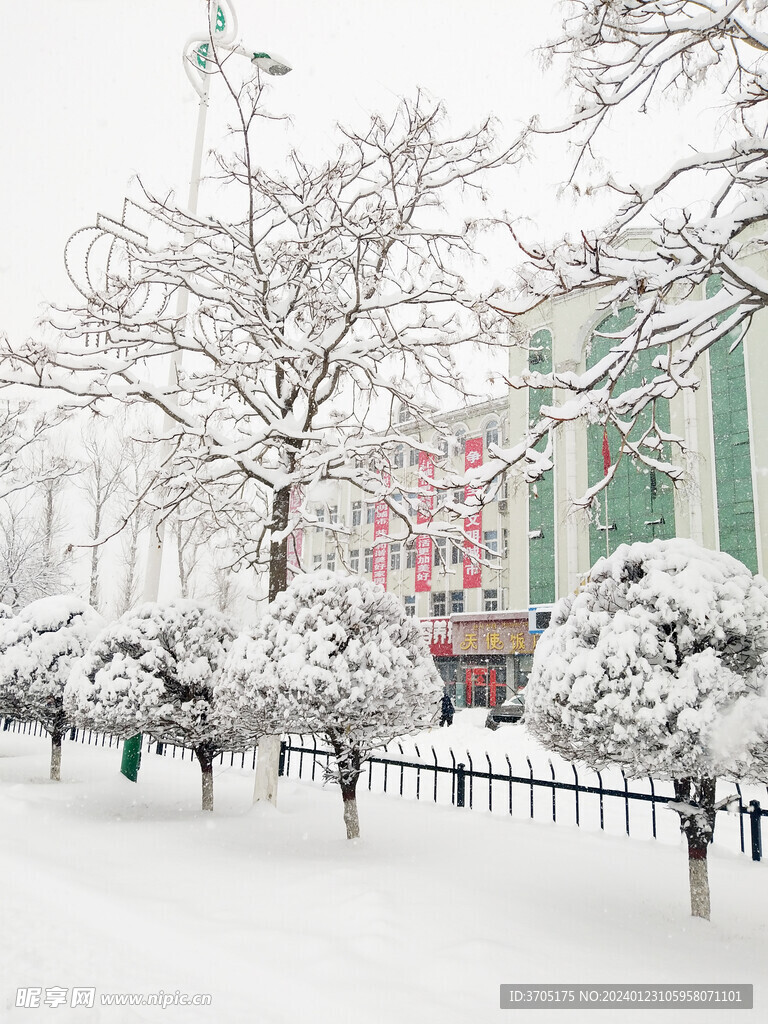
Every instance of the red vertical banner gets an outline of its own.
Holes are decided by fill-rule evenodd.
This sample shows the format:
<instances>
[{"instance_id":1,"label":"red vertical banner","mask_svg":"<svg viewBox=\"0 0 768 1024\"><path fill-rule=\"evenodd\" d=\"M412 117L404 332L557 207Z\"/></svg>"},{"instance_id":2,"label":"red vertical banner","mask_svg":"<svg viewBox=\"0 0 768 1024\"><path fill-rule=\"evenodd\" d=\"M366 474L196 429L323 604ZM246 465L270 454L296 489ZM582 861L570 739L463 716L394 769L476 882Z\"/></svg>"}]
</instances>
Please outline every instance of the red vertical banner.
<instances>
[{"instance_id":1,"label":"red vertical banner","mask_svg":"<svg viewBox=\"0 0 768 1024\"><path fill-rule=\"evenodd\" d=\"M477 588L481 586L480 546L482 535L482 511L479 507L477 511L464 519L464 529L465 535L463 565L463 583L464 589ZM483 437L468 439L465 444L465 472L478 467L483 462ZM464 504L473 505L476 492L474 488L468 485L465 488Z\"/></svg>"},{"instance_id":2,"label":"red vertical banner","mask_svg":"<svg viewBox=\"0 0 768 1024\"><path fill-rule=\"evenodd\" d=\"M434 505L434 488L432 482L434 475L434 464L433 457L428 453L420 451L418 467L419 475L418 492L417 525L423 525L430 521ZM418 535L416 541L415 592L429 592L431 588L432 562L432 538L426 535Z\"/></svg>"},{"instance_id":3,"label":"red vertical banner","mask_svg":"<svg viewBox=\"0 0 768 1024\"><path fill-rule=\"evenodd\" d=\"M375 505L373 558L372 573L373 582L380 583L386 590L387 584L388 562L389 551L387 542L379 539L388 535L390 522L390 509L386 502L380 501ZM389 485L389 477L385 477L384 484Z\"/></svg>"},{"instance_id":4,"label":"red vertical banner","mask_svg":"<svg viewBox=\"0 0 768 1024\"><path fill-rule=\"evenodd\" d=\"M289 534L287 548L287 561L289 569L295 573L300 572L301 561L303 550L303 529L299 528ZM289 506L289 513L292 517L300 510L302 502L302 490L300 486L293 486L290 493Z\"/></svg>"}]
</instances>

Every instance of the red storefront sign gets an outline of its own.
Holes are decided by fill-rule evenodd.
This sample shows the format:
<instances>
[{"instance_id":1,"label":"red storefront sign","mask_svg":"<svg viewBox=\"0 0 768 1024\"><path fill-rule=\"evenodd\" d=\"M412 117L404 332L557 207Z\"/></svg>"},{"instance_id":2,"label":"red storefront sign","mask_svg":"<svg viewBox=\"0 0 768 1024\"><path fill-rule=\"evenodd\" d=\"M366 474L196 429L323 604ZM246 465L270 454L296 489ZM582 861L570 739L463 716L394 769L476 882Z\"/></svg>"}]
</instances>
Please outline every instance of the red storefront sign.
<instances>
[{"instance_id":1,"label":"red storefront sign","mask_svg":"<svg viewBox=\"0 0 768 1024\"><path fill-rule=\"evenodd\" d=\"M287 545L287 563L290 571L299 572L303 550L303 529L298 528L289 535ZM293 486L290 491L289 512L292 517L300 510L303 496L301 486Z\"/></svg>"},{"instance_id":2,"label":"red storefront sign","mask_svg":"<svg viewBox=\"0 0 768 1024\"><path fill-rule=\"evenodd\" d=\"M463 589L479 588L481 584L480 546L482 535L482 510L477 511L464 519L464 530L465 534L463 564ZM483 437L468 439L465 444L465 471L477 468L483 461ZM475 489L470 486L466 486L464 500L467 505L474 505Z\"/></svg>"},{"instance_id":3,"label":"red storefront sign","mask_svg":"<svg viewBox=\"0 0 768 1024\"><path fill-rule=\"evenodd\" d=\"M419 481L418 496L417 525L422 525L430 521L434 504L434 488L431 482L434 476L434 462L432 456L425 452L419 452ZM415 588L416 592L429 592L431 588L432 564L432 539L426 535L418 535L416 541L416 555Z\"/></svg>"},{"instance_id":4,"label":"red storefront sign","mask_svg":"<svg viewBox=\"0 0 768 1024\"><path fill-rule=\"evenodd\" d=\"M430 652L434 657L453 656L452 625L450 618L445 617L441 618L425 619L421 620L420 625L421 631L425 641L429 644Z\"/></svg>"}]
</instances>

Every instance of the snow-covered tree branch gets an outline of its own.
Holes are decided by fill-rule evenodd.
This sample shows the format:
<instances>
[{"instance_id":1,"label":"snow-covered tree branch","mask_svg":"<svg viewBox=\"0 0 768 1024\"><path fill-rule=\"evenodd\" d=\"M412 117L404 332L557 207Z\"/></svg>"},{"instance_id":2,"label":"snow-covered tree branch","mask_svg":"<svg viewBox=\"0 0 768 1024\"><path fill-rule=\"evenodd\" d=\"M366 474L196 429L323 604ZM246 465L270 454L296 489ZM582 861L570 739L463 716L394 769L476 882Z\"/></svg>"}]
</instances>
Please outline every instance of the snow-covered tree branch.
<instances>
[{"instance_id":1,"label":"snow-covered tree branch","mask_svg":"<svg viewBox=\"0 0 768 1024\"><path fill-rule=\"evenodd\" d=\"M105 399L154 405L167 416L167 453L163 467L165 514L193 498L224 516L236 511L244 515L242 554L252 565L269 564L271 598L287 583L286 541L300 513L289 513L290 489L324 479L352 479L375 499L399 486L387 453L402 440L394 413L404 406L420 421L439 425L441 401L449 391L453 405L462 398L458 353L464 343L496 344L502 338L495 314L472 296L464 276L473 259L473 232L456 203L469 190L479 193L489 171L516 159L516 151L498 148L490 121L467 133L450 132L441 106L423 97L401 102L392 118L374 117L362 133L344 129L336 156L317 168L293 152L283 173L272 173L253 162L251 133L259 129L263 95L257 82L238 87L223 64L220 71L237 104L234 152L217 155L224 186L240 217L196 216L145 187L121 226L81 231L67 249L68 266L86 301L82 308L54 315L60 342L4 349L1 373L5 379L64 392L75 405ZM178 312L176 299L182 288L190 294L189 314ZM102 239L109 255L97 271L94 266ZM177 371L166 384L168 359Z\"/></svg>"},{"instance_id":2,"label":"snow-covered tree branch","mask_svg":"<svg viewBox=\"0 0 768 1024\"><path fill-rule=\"evenodd\" d=\"M699 387L697 365L703 353L726 334L737 344L757 311L768 305L768 267L764 255L768 241L768 75L764 58L768 41L768 13L764 4L735 0L587 0L567 3L563 35L544 49L547 57L559 67L564 59L575 93L575 110L568 123L538 131L565 133L576 149L570 180L582 189L607 189L619 198L615 214L606 226L554 244L520 244L526 260L520 274L518 294L497 306L517 313L551 297L595 288L595 306L609 313L630 306L636 311L632 323L614 337L610 351L586 372L519 375L510 382L517 388L553 388L553 399L521 443L502 455L533 480L547 470L547 461L531 449L566 420L610 423L622 439L622 453L679 479L681 468L660 454L664 441L685 448L684 438L664 438L655 430L634 446L629 435L641 415L684 390ZM608 124L615 130L621 117L629 139L628 118L634 114L660 117L665 110L680 121L681 154L656 180L646 184L621 184L610 167ZM710 96L722 111L718 138L706 138L680 101L687 96L700 101ZM640 353L650 353L653 370L641 387L624 393L619 385L623 372ZM586 155L609 163L607 177L582 183Z\"/></svg>"}]
</instances>

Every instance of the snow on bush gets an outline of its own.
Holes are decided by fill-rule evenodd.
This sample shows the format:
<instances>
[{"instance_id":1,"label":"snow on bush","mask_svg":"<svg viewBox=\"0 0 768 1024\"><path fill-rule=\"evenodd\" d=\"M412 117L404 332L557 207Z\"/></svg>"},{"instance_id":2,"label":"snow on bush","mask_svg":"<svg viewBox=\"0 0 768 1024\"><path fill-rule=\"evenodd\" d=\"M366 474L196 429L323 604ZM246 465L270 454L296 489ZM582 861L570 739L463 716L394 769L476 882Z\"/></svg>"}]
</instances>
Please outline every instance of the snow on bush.
<instances>
[{"instance_id":1,"label":"snow on bush","mask_svg":"<svg viewBox=\"0 0 768 1024\"><path fill-rule=\"evenodd\" d=\"M72 595L60 595L42 598L31 603L14 616L7 613L7 606L0 606L0 710L2 714L41 723L52 737L51 780L60 780L61 746L63 734L72 723L64 704L64 689L73 664L80 658L103 623L99 614L84 601Z\"/></svg>"},{"instance_id":2,"label":"snow on bush","mask_svg":"<svg viewBox=\"0 0 768 1024\"><path fill-rule=\"evenodd\" d=\"M551 622L539 641L526 694L526 721L533 734L552 750L597 769L618 764L631 778L643 775L674 780L677 806L688 841L690 860L699 864L691 879L694 914L705 908L694 900L693 881L701 889L706 880L699 877L714 826L715 779L719 775L733 776L740 766L753 758L748 735L729 748L714 740L723 721L742 702L762 693L768 668L768 582L725 553L709 551L686 539L620 546L614 554L597 562L580 591L560 600L553 611ZM705 914L710 914L707 888Z\"/></svg>"},{"instance_id":3,"label":"snow on bush","mask_svg":"<svg viewBox=\"0 0 768 1024\"><path fill-rule=\"evenodd\" d=\"M271 733L302 732L325 738L335 753L336 767L328 776L341 785L348 838L359 834L355 791L362 764L372 751L400 735L422 728L433 720L443 686L415 619L407 617L401 603L377 584L358 578L323 571L298 577L270 604L253 631L236 639L217 690L222 703L228 706L231 718L251 739Z\"/></svg>"},{"instance_id":4,"label":"snow on bush","mask_svg":"<svg viewBox=\"0 0 768 1024\"><path fill-rule=\"evenodd\" d=\"M232 747L236 738L219 715L214 701L214 684L235 634L226 617L191 600L180 599L167 603L147 603L110 624L95 640L69 681L65 703L72 716L82 725L125 737L144 732L161 741L193 748L203 775L203 810L213 810L212 762L217 753Z\"/></svg>"}]
</instances>

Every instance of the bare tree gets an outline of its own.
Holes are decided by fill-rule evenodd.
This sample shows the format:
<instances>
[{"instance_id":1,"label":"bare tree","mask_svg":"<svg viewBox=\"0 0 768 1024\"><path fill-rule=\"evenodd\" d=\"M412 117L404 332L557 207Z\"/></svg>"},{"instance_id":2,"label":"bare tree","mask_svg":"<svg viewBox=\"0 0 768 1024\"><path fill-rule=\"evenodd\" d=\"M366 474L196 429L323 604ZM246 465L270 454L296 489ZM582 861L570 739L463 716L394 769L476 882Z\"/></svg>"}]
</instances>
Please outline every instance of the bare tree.
<instances>
[{"instance_id":1,"label":"bare tree","mask_svg":"<svg viewBox=\"0 0 768 1024\"><path fill-rule=\"evenodd\" d=\"M56 351L32 345L5 353L5 378L63 390L80 403L104 398L157 405L169 418L162 504L166 516L193 498L223 517L240 512L241 557L255 567L268 566L270 597L286 587L288 538L303 512L289 512L290 488L325 478L354 480L373 498L388 498L399 486L387 452L405 441L394 416L403 405L419 420L440 425L440 401L450 392L453 405L462 398L457 358L466 343L496 344L500 336L486 306L471 297L463 276L474 254L474 233L462 214L445 208L465 192L480 193L489 171L517 157L497 147L491 122L467 132L450 132L441 107L422 96L401 103L392 118L375 117L362 133L341 129L341 146L331 161L315 169L293 152L284 174L272 174L255 162L251 133L262 112L259 82L235 85L228 66L219 68L235 102L237 155L218 158L223 179L243 213L239 220L195 216L145 190L141 206L157 237L151 250L127 220L107 238L111 256L98 282L92 267L95 249L88 244L87 272L78 279L87 303L80 309L54 317L63 334ZM185 361L169 384L158 384L160 362L183 354ZM416 529L416 515L390 498L394 512ZM191 293L188 315L175 312L179 288ZM78 265L78 252L69 249L69 266Z\"/></svg>"},{"instance_id":2,"label":"bare tree","mask_svg":"<svg viewBox=\"0 0 768 1024\"><path fill-rule=\"evenodd\" d=\"M89 545L91 552L89 582L89 604L96 609L100 604L100 586L99 571L102 554L102 547L112 522L110 518L111 507L120 489L126 461L125 450L121 440L110 434L107 423L97 419L91 419L81 433L81 471L76 478L76 484L83 492L90 511L88 530Z\"/></svg>"},{"instance_id":3,"label":"bare tree","mask_svg":"<svg viewBox=\"0 0 768 1024\"><path fill-rule=\"evenodd\" d=\"M182 597L186 598L194 595L196 587L192 579L199 567L202 555L219 528L210 514L196 503L188 503L183 509L179 509L174 518L172 531L175 540L180 591Z\"/></svg>"},{"instance_id":4,"label":"bare tree","mask_svg":"<svg viewBox=\"0 0 768 1024\"><path fill-rule=\"evenodd\" d=\"M65 591L70 586L67 569L68 555L64 553L57 557L51 546L51 537L34 508L23 506L20 501L7 500L0 507L0 601L17 610L40 598Z\"/></svg>"},{"instance_id":5,"label":"bare tree","mask_svg":"<svg viewBox=\"0 0 768 1024\"><path fill-rule=\"evenodd\" d=\"M151 486L153 467L153 446L148 439L149 430L146 423L131 424L127 417L121 417L119 424L122 436L122 470L115 500L115 512L118 522L124 523L121 535L122 574L119 584L115 607L116 615L120 616L132 608L138 599L140 580L139 561L142 535L151 524L153 509L146 499L146 494Z\"/></svg>"}]
</instances>

